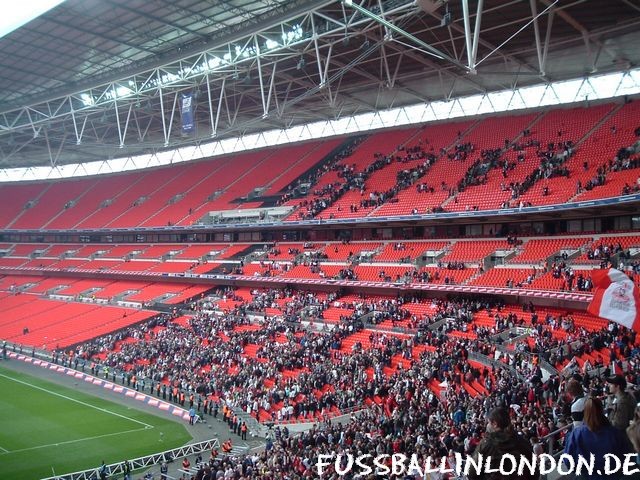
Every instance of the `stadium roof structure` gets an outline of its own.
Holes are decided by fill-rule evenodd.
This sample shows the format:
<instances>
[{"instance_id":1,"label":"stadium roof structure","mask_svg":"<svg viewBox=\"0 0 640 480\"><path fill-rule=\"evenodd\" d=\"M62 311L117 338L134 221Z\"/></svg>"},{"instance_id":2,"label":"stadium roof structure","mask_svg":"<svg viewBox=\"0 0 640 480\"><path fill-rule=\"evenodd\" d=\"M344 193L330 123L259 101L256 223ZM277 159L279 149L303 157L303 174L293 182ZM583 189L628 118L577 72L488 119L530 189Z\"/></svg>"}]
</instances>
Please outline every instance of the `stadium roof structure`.
<instances>
[{"instance_id":1,"label":"stadium roof structure","mask_svg":"<svg viewBox=\"0 0 640 480\"><path fill-rule=\"evenodd\" d=\"M601 73L630 71L640 64L640 2L634 0L156 0L67 0L0 39L0 169L43 166L51 167L162 152L184 146L341 118L388 109L564 81ZM193 130L184 131L183 99L192 101Z\"/></svg>"}]
</instances>

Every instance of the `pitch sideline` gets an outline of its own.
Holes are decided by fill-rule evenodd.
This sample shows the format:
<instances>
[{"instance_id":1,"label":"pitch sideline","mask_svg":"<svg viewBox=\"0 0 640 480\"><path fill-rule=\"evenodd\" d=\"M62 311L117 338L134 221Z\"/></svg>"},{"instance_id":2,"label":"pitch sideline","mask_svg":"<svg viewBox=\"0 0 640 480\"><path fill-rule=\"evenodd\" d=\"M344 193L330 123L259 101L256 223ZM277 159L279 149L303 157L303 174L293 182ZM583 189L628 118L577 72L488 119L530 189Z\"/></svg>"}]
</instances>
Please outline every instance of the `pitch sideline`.
<instances>
[{"instance_id":1,"label":"pitch sideline","mask_svg":"<svg viewBox=\"0 0 640 480\"><path fill-rule=\"evenodd\" d=\"M143 426L148 429L149 428L153 428L153 426L135 419L126 416L88 403L82 401L47 389L0 373L0 377L31 387L35 389L43 391L47 393L91 408L125 419Z\"/></svg>"},{"instance_id":2,"label":"pitch sideline","mask_svg":"<svg viewBox=\"0 0 640 480\"><path fill-rule=\"evenodd\" d=\"M56 446L65 445L81 442L93 440L106 437L114 436L131 433L142 431L147 429L147 427L143 427L135 429L99 435L91 437L86 437L78 439L71 440L54 443L24 448L10 451L2 448L3 452L0 452L0 456L16 453L29 451Z\"/></svg>"}]
</instances>

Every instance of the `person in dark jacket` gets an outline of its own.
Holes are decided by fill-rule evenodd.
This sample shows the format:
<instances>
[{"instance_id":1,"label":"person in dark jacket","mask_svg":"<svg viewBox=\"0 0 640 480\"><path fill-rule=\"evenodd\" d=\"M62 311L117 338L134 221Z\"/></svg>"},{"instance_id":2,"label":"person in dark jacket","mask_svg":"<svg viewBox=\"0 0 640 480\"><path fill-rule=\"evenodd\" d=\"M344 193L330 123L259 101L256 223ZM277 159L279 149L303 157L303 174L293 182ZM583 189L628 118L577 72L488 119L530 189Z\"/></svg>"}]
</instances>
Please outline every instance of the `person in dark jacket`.
<instances>
[{"instance_id":1,"label":"person in dark jacket","mask_svg":"<svg viewBox=\"0 0 640 480\"><path fill-rule=\"evenodd\" d=\"M533 451L531 444L524 438L516 433L511 423L508 409L501 407L496 407L488 414L488 422L485 435L474 452L474 458L477 462L482 454L483 465L479 472L474 468L470 469L468 477L473 480L504 480L504 476L499 473L486 472L486 457L491 457L490 469L498 469L502 455L512 454L518 463L521 456L527 457L528 462L532 463ZM522 476L513 476L521 480L537 480L539 476L538 471L531 472L528 468L525 468ZM510 469L510 465L506 461L506 468Z\"/></svg>"},{"instance_id":2,"label":"person in dark jacket","mask_svg":"<svg viewBox=\"0 0 640 480\"><path fill-rule=\"evenodd\" d=\"M619 374L605 379L609 385L610 393L614 398L609 413L609 419L612 425L620 430L625 431L629 426L634 417L635 408L637 403L634 397L626 391L627 383L625 377Z\"/></svg>"},{"instance_id":3,"label":"person in dark jacket","mask_svg":"<svg viewBox=\"0 0 640 480\"><path fill-rule=\"evenodd\" d=\"M640 408L637 408L635 415L635 419L632 423L627 429L626 433L633 447L636 452L636 467L640 469ZM637 472L624 478L626 480L640 480L640 472Z\"/></svg>"},{"instance_id":4,"label":"person in dark jacket","mask_svg":"<svg viewBox=\"0 0 640 480\"><path fill-rule=\"evenodd\" d=\"M625 432L613 426L604 414L604 409L601 399L590 397L585 400L583 425L576 428L569 434L565 442L564 452L572 457L577 462L580 455L588 460L593 453L595 461L595 470L593 476L585 472L581 472L580 478L595 480L607 478L617 478L610 475L599 474L596 472L605 472L605 454L613 454L618 455L622 465L625 460L624 454L633 453L631 444Z\"/></svg>"}]
</instances>

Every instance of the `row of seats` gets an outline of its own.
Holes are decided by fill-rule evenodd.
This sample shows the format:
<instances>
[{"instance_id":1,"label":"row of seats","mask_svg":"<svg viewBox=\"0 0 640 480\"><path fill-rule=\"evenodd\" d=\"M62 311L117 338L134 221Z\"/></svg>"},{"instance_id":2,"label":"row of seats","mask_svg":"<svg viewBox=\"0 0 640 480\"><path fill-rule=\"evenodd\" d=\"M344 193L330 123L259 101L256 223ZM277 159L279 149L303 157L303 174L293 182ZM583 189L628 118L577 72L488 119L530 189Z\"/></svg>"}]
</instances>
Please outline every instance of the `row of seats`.
<instances>
[{"instance_id":1,"label":"row of seats","mask_svg":"<svg viewBox=\"0 0 640 480\"><path fill-rule=\"evenodd\" d=\"M87 303L72 303L24 295L14 296L2 292L0 300L3 321L0 325L0 337L9 341L46 348L64 347L102 335L142 321L153 316L155 312L119 307L108 307ZM20 299L17 305L12 300L19 297Z\"/></svg>"},{"instance_id":2,"label":"row of seats","mask_svg":"<svg viewBox=\"0 0 640 480\"><path fill-rule=\"evenodd\" d=\"M284 278L314 279L325 278L356 279L361 281L400 282L421 282L504 287L510 283L514 286L547 290L572 289L576 286L544 273L554 262L565 261L574 268L584 266L578 272L588 277L593 266L598 266L601 259L591 260L578 252L596 249L603 245L620 245L626 250L640 247L640 235L621 234L600 237L582 236L501 240L487 239L436 241L409 241L330 243L281 243L268 250L261 244L223 244L197 245L185 247L199 253L206 252L217 254L212 258L162 261L158 256L184 247L177 245L146 245L142 244L91 246L69 246L79 252L87 248L94 253L106 251L105 255L94 258L76 258L74 253L59 244L4 244L3 249L10 252L10 256L0 257L0 267L24 269L46 269L54 276L56 270L78 269L95 271L204 274L208 273L237 274L249 276L280 276ZM512 255L503 268L493 268L483 273L482 259L491 256L508 258L504 256ZM241 265L242 252L257 250L257 260L250 260ZM438 258L438 265L419 266L426 258ZM14 252L24 255L43 253L42 257L14 256ZM65 258L48 257L50 252L59 254ZM128 259L135 252L140 252L138 258ZM286 258L282 258L282 252L286 252Z\"/></svg>"},{"instance_id":3,"label":"row of seats","mask_svg":"<svg viewBox=\"0 0 640 480\"><path fill-rule=\"evenodd\" d=\"M495 252L510 253L509 264L537 264L550 257L582 251L587 252L602 244L615 246L620 245L623 249L640 248L640 236L631 234L533 237L518 238L517 243L487 238L432 240L402 240L343 242L278 242L268 249L261 244L242 243L176 244L51 244L21 243L0 245L0 249L8 254L0 258L0 263L9 262L16 264L20 259L23 263L28 259L35 263L52 263L66 261L86 261L90 259L125 261L129 259L159 261L163 259L185 262L212 259L219 260L237 258L246 251L252 251L258 246L257 256L265 260L290 262L299 256L332 261L347 261L359 256L366 256L374 262L396 262L408 259L412 261L422 256L439 257L443 262L456 261L478 261ZM577 258L585 259L584 255Z\"/></svg>"},{"instance_id":4,"label":"row of seats","mask_svg":"<svg viewBox=\"0 0 640 480\"><path fill-rule=\"evenodd\" d=\"M210 288L200 285L173 283L161 283L131 280L127 281L116 281L100 279L83 279L63 277L6 276L1 278L0 289L14 294L14 298L34 298L31 294L40 295L54 295L58 298L83 300L92 301L96 300L111 301L117 298L123 301L141 303L153 302L161 299L163 303L173 305L198 296Z\"/></svg>"}]
</instances>

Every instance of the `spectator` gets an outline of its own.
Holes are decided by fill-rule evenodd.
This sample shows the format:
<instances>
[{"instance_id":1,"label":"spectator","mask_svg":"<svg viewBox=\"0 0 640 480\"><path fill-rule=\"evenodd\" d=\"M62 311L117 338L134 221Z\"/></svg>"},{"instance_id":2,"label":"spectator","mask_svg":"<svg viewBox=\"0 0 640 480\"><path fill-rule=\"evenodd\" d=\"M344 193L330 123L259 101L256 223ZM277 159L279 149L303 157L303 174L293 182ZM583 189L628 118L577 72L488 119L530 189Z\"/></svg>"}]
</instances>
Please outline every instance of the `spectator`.
<instances>
[{"instance_id":1,"label":"spectator","mask_svg":"<svg viewBox=\"0 0 640 480\"><path fill-rule=\"evenodd\" d=\"M160 471L161 477L160 475L160 480L167 480L168 470L168 466L166 461L163 461L160 467Z\"/></svg>"},{"instance_id":2,"label":"spectator","mask_svg":"<svg viewBox=\"0 0 640 480\"><path fill-rule=\"evenodd\" d=\"M509 415L509 411L504 407L496 407L489 413L485 436L476 449L474 455L477 456L481 453L484 457L491 456L494 462L503 455L508 454L512 454L518 459L520 455L528 457L530 461L533 454L532 445L514 431ZM504 478L498 473L490 473L480 472L479 476L472 468L469 477L472 480L501 480ZM521 478L525 480L537 480L539 475L531 475L526 468L524 474Z\"/></svg>"},{"instance_id":3,"label":"spectator","mask_svg":"<svg viewBox=\"0 0 640 480\"><path fill-rule=\"evenodd\" d=\"M584 404L586 400L582 386L577 379L573 378L567 382L566 390L571 399L571 403L570 410L574 428L578 427L583 424L584 410Z\"/></svg>"},{"instance_id":4,"label":"spectator","mask_svg":"<svg viewBox=\"0 0 640 480\"><path fill-rule=\"evenodd\" d=\"M98 470L100 480L105 480L108 478L107 475L107 467L104 460L103 460Z\"/></svg>"},{"instance_id":5,"label":"spectator","mask_svg":"<svg viewBox=\"0 0 640 480\"><path fill-rule=\"evenodd\" d=\"M618 374L607 378L606 380L609 385L609 393L614 396L611 407L609 409L609 420L613 426L621 430L626 430L630 423L633 419L637 402L633 396L626 391L627 383L624 376Z\"/></svg>"},{"instance_id":6,"label":"spectator","mask_svg":"<svg viewBox=\"0 0 640 480\"><path fill-rule=\"evenodd\" d=\"M604 472L606 454L617 454L624 464L624 454L632 452L631 444L625 433L611 425L604 413L602 401L595 397L590 397L585 401L584 412L584 424L573 430L566 439L564 452L572 457L577 462L579 456L589 459L592 454L595 458L595 472ZM590 480L597 480L611 477L595 473L592 475L583 476Z\"/></svg>"}]
</instances>

